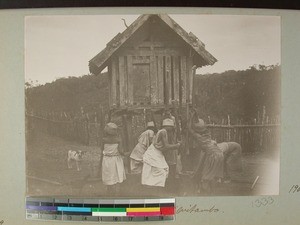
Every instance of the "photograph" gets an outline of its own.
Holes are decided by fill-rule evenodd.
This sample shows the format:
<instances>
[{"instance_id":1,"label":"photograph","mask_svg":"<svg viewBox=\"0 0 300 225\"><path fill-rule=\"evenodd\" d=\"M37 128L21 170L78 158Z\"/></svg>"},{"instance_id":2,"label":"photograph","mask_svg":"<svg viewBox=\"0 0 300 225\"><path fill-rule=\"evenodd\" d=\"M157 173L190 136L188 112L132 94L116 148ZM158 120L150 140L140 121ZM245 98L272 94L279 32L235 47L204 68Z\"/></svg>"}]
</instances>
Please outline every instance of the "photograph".
<instances>
[{"instance_id":1,"label":"photograph","mask_svg":"<svg viewBox=\"0 0 300 225\"><path fill-rule=\"evenodd\" d=\"M106 14L94 15L33 15L24 17L25 127L26 196L60 196L98 198L131 198L211 196L246 196L279 195L281 128L281 17L272 15L162 14Z\"/></svg>"}]
</instances>

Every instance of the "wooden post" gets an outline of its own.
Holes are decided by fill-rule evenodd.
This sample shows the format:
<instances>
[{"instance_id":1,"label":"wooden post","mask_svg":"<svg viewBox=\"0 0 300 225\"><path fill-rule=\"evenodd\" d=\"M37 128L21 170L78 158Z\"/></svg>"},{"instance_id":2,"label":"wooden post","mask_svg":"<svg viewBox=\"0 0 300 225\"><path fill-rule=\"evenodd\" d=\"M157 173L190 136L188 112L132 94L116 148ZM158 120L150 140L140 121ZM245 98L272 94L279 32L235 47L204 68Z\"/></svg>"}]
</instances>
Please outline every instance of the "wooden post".
<instances>
[{"instance_id":1,"label":"wooden post","mask_svg":"<svg viewBox=\"0 0 300 225\"><path fill-rule=\"evenodd\" d=\"M171 74L171 58L170 56L166 56L165 65L166 81L166 88L167 100L166 104L171 104L172 96L172 91Z\"/></svg>"},{"instance_id":2,"label":"wooden post","mask_svg":"<svg viewBox=\"0 0 300 225\"><path fill-rule=\"evenodd\" d=\"M126 100L127 92L127 80L125 80L125 73L127 73L127 71L125 71L125 58L124 56L120 56L119 59L119 76L120 94L120 106L125 106L127 99Z\"/></svg>"},{"instance_id":3,"label":"wooden post","mask_svg":"<svg viewBox=\"0 0 300 225\"><path fill-rule=\"evenodd\" d=\"M132 148L131 142L132 132L132 115L124 114L122 115L123 133L124 140L123 149L125 153L127 153L131 152ZM125 163L126 167L125 169L128 173L130 170L128 160L129 160L127 156L125 159Z\"/></svg>"},{"instance_id":4,"label":"wooden post","mask_svg":"<svg viewBox=\"0 0 300 225\"><path fill-rule=\"evenodd\" d=\"M127 118L125 117L127 117L124 113L122 116L123 133L123 140L124 138L123 143L124 143L123 147L125 152L128 152L128 145L129 141L128 134L127 122Z\"/></svg>"},{"instance_id":5,"label":"wooden post","mask_svg":"<svg viewBox=\"0 0 300 225\"><path fill-rule=\"evenodd\" d=\"M164 63L163 56L159 55L157 58L158 62L157 68L157 72L158 80L157 78L158 86L158 102L159 104L163 104L164 102L164 76L163 78L164 72Z\"/></svg>"},{"instance_id":6,"label":"wooden post","mask_svg":"<svg viewBox=\"0 0 300 225\"><path fill-rule=\"evenodd\" d=\"M99 128L99 146L100 146L104 143L102 143L103 141L102 140L104 136L105 119L104 110L103 112L103 107L104 106L100 105L100 114L99 119L100 119L99 123L100 121Z\"/></svg>"},{"instance_id":7,"label":"wooden post","mask_svg":"<svg viewBox=\"0 0 300 225\"><path fill-rule=\"evenodd\" d=\"M133 138L132 123L133 118L132 114L127 114L127 128L128 144L128 151L127 151L128 153L132 151L133 147Z\"/></svg>"},{"instance_id":8,"label":"wooden post","mask_svg":"<svg viewBox=\"0 0 300 225\"><path fill-rule=\"evenodd\" d=\"M180 80L181 86L181 94L182 92L181 100L182 104L185 104L186 102L187 97L186 95L187 85L187 81L186 76L187 78L186 62L186 57L184 56L181 57L180 67L181 71L180 70L181 78L181 82Z\"/></svg>"},{"instance_id":9,"label":"wooden post","mask_svg":"<svg viewBox=\"0 0 300 225\"><path fill-rule=\"evenodd\" d=\"M263 126L260 130L260 145L261 149L263 146L263 144L264 140L263 142L264 137L265 129ZM261 124L264 125L265 123L266 110L265 106L263 106L262 119Z\"/></svg>"},{"instance_id":10,"label":"wooden post","mask_svg":"<svg viewBox=\"0 0 300 225\"><path fill-rule=\"evenodd\" d=\"M94 116L95 130L96 142L96 146L99 146L99 131L98 116L97 111L95 111Z\"/></svg>"},{"instance_id":11,"label":"wooden post","mask_svg":"<svg viewBox=\"0 0 300 225\"><path fill-rule=\"evenodd\" d=\"M143 113L144 125L146 128L147 124L146 111L145 107L143 110Z\"/></svg>"},{"instance_id":12,"label":"wooden post","mask_svg":"<svg viewBox=\"0 0 300 225\"><path fill-rule=\"evenodd\" d=\"M194 87L195 77L197 66L195 65L193 65L192 70L192 74L191 74L192 76L190 82L191 82L190 85L190 101L194 106L195 100L195 91L196 89Z\"/></svg>"},{"instance_id":13,"label":"wooden post","mask_svg":"<svg viewBox=\"0 0 300 225\"><path fill-rule=\"evenodd\" d=\"M228 114L228 120L227 118L228 126L228 141L232 140L231 139L231 133L230 124L231 120L230 122L230 117Z\"/></svg>"},{"instance_id":14,"label":"wooden post","mask_svg":"<svg viewBox=\"0 0 300 225\"><path fill-rule=\"evenodd\" d=\"M179 63L180 65L179 57L175 57L174 55L173 60L173 80L174 84L173 82L174 90L174 100L176 100L177 104L180 100L179 98L180 94L180 90L179 83L180 85L179 78Z\"/></svg>"},{"instance_id":15,"label":"wooden post","mask_svg":"<svg viewBox=\"0 0 300 225\"><path fill-rule=\"evenodd\" d=\"M265 122L266 110L265 106L263 106L262 119L261 123L264 124Z\"/></svg>"},{"instance_id":16,"label":"wooden post","mask_svg":"<svg viewBox=\"0 0 300 225\"><path fill-rule=\"evenodd\" d=\"M84 122L85 134L86 135L85 138L85 144L88 146L90 142L90 129L89 118L88 113L85 113L85 118Z\"/></svg>"},{"instance_id":17,"label":"wooden post","mask_svg":"<svg viewBox=\"0 0 300 225\"><path fill-rule=\"evenodd\" d=\"M152 55L150 57L150 97L151 103L152 105L156 105L158 102L158 92L157 75L157 67L156 56Z\"/></svg>"},{"instance_id":18,"label":"wooden post","mask_svg":"<svg viewBox=\"0 0 300 225\"><path fill-rule=\"evenodd\" d=\"M155 120L154 115L152 111L150 111L151 115L151 119L153 122L156 129L158 129L158 127ZM146 124L146 126L147 126L147 125Z\"/></svg>"},{"instance_id":19,"label":"wooden post","mask_svg":"<svg viewBox=\"0 0 300 225\"><path fill-rule=\"evenodd\" d=\"M186 155L189 155L190 154L189 147L190 147L189 142L189 133L188 129L187 125L188 127L188 122L190 115L189 109L189 105L187 103L186 106L186 118L187 124L186 129L185 144L185 151Z\"/></svg>"}]
</instances>

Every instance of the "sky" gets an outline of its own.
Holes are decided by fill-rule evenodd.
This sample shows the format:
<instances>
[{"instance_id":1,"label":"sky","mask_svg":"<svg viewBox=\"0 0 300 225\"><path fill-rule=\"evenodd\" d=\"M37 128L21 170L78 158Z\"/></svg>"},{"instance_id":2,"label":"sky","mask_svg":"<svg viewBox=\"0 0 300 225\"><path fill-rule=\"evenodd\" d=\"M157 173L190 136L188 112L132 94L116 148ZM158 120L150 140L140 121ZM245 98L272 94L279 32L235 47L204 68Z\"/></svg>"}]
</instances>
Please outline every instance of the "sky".
<instances>
[{"instance_id":1,"label":"sky","mask_svg":"<svg viewBox=\"0 0 300 225\"><path fill-rule=\"evenodd\" d=\"M123 32L126 28L122 20L123 17L129 25L140 15L67 15L65 16L30 16L25 18L25 81L32 81L42 84L54 81L58 78L72 76L80 76L89 74L88 61L101 51L112 38L118 33ZM219 61L211 66L207 66L197 69L197 74L218 73L228 70L244 70L255 64L271 65L280 64L281 35L280 24L280 17L272 16L250 16L228 15L181 15L175 14L170 16L184 29L188 32L192 32L205 44L205 48Z\"/></svg>"}]
</instances>

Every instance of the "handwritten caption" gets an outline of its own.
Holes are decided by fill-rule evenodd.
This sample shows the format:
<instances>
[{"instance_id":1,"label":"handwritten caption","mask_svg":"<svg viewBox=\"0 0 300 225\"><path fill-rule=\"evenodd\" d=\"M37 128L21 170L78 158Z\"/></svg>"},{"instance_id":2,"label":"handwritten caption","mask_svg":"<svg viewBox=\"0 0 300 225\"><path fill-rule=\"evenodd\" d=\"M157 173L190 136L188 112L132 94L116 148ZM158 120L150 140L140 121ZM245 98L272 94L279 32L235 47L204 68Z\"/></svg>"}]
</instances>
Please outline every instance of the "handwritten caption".
<instances>
[{"instance_id":1,"label":"handwritten caption","mask_svg":"<svg viewBox=\"0 0 300 225\"><path fill-rule=\"evenodd\" d=\"M270 196L269 197L265 197L259 198L253 201L252 201L251 205L253 206L251 207L258 207L256 208L262 207L266 207L266 206L274 204L275 200Z\"/></svg>"},{"instance_id":2,"label":"handwritten caption","mask_svg":"<svg viewBox=\"0 0 300 225\"><path fill-rule=\"evenodd\" d=\"M185 213L191 213L189 214L196 213L224 213L224 211L222 211L214 206L213 206L209 208L200 208L196 205L198 204L193 204L195 205L189 205L189 207L178 206L176 207L177 211L176 209L176 214Z\"/></svg>"},{"instance_id":3,"label":"handwritten caption","mask_svg":"<svg viewBox=\"0 0 300 225\"><path fill-rule=\"evenodd\" d=\"M292 185L292 186L289 191L289 193L296 193L300 192L300 186L298 185Z\"/></svg>"}]
</instances>

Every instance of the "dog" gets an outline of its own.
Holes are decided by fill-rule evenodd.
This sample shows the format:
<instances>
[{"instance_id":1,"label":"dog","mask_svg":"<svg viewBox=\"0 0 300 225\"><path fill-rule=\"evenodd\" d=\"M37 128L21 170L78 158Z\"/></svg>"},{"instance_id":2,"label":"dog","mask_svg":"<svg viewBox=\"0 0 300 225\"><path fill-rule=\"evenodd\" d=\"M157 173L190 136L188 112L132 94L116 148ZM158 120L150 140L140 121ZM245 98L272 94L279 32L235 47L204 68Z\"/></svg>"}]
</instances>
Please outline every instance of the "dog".
<instances>
[{"instance_id":1,"label":"dog","mask_svg":"<svg viewBox=\"0 0 300 225\"><path fill-rule=\"evenodd\" d=\"M82 158L84 154L85 153L80 150L79 151L73 150L69 150L68 153L67 164L68 162L68 168L71 169L72 167L72 161L75 161L77 169L77 171L80 171L81 169L81 164Z\"/></svg>"}]
</instances>

